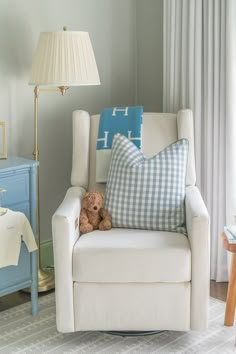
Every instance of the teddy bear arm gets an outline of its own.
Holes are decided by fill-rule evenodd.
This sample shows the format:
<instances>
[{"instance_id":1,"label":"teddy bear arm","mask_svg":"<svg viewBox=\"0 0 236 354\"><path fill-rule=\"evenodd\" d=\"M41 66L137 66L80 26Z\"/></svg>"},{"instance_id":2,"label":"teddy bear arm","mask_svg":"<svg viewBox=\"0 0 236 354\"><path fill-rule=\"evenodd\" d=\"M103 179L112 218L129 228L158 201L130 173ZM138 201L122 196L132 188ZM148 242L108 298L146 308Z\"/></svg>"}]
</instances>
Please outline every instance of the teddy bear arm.
<instances>
[{"instance_id":1,"label":"teddy bear arm","mask_svg":"<svg viewBox=\"0 0 236 354\"><path fill-rule=\"evenodd\" d=\"M102 220L99 225L99 229L103 231L108 230L110 230L112 226L111 220L111 216L107 210L102 208L101 207L100 214L101 218L102 216Z\"/></svg>"},{"instance_id":2,"label":"teddy bear arm","mask_svg":"<svg viewBox=\"0 0 236 354\"><path fill-rule=\"evenodd\" d=\"M103 219L107 219L111 220L111 216L107 210L103 208L101 208L100 211L100 215L102 218Z\"/></svg>"},{"instance_id":3,"label":"teddy bear arm","mask_svg":"<svg viewBox=\"0 0 236 354\"><path fill-rule=\"evenodd\" d=\"M80 214L80 224L88 223L89 221L88 216L87 218L87 214L85 210L85 209L82 208Z\"/></svg>"},{"instance_id":4,"label":"teddy bear arm","mask_svg":"<svg viewBox=\"0 0 236 354\"><path fill-rule=\"evenodd\" d=\"M93 226L89 223L89 220L85 209L81 209L80 218L80 232L83 234L90 232L93 230Z\"/></svg>"}]
</instances>

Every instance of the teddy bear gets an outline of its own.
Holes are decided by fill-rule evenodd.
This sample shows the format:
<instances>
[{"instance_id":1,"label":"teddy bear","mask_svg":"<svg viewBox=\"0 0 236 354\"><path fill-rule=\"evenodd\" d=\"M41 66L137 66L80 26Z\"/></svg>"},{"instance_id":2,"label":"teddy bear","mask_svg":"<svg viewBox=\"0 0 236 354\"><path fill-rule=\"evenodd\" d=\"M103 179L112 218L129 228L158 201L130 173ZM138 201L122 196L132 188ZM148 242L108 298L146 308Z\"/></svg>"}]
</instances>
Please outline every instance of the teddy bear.
<instances>
[{"instance_id":1,"label":"teddy bear","mask_svg":"<svg viewBox=\"0 0 236 354\"><path fill-rule=\"evenodd\" d=\"M111 216L108 211L103 208L103 195L98 192L86 192L82 200L82 208L80 214L80 218L79 222L80 226L80 232L83 234L99 229L102 230L110 230L112 226L111 221Z\"/></svg>"}]
</instances>

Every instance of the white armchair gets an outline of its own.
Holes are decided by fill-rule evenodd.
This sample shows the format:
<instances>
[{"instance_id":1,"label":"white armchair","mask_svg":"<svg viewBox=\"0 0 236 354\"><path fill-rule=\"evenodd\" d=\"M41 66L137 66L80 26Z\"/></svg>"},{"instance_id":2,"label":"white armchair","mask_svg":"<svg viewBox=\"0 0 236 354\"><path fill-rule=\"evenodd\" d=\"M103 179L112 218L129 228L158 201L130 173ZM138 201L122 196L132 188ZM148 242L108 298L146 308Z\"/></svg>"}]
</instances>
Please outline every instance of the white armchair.
<instances>
[{"instance_id":1,"label":"white armchair","mask_svg":"<svg viewBox=\"0 0 236 354\"><path fill-rule=\"evenodd\" d=\"M65 332L92 330L138 330L177 330L181 331L206 329L208 320L209 278L209 216L201 196L195 184L195 170L192 111L183 109L176 114L143 113L143 151L148 156L152 156L168 145L181 138L187 138L189 142L189 154L186 181L186 222L188 237L182 234L170 232L123 229L114 229L105 232L97 231L80 236L78 225L82 196L86 190L105 191L105 185L95 183L95 169L96 163L95 154L99 115L91 116L85 111L74 111L73 116L73 162L71 178L72 187L67 191L65 198L55 213L52 220L56 291L56 318L58 331Z\"/></svg>"}]
</instances>

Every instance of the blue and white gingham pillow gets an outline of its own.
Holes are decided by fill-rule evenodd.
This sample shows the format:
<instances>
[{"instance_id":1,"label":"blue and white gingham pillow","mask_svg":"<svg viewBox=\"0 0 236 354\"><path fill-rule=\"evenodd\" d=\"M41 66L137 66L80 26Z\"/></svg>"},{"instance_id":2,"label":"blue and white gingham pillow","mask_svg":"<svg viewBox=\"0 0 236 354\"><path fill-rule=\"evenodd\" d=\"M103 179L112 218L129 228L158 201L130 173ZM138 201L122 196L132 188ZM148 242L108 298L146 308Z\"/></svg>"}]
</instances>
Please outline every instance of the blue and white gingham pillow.
<instances>
[{"instance_id":1,"label":"blue and white gingham pillow","mask_svg":"<svg viewBox=\"0 0 236 354\"><path fill-rule=\"evenodd\" d=\"M130 141L124 135L116 134L113 140L112 155L106 189L106 194L105 207L111 214L113 227L132 228L169 231L185 233L185 182L188 153L188 139L182 139L170 145L153 157L147 159L140 150Z\"/></svg>"}]
</instances>

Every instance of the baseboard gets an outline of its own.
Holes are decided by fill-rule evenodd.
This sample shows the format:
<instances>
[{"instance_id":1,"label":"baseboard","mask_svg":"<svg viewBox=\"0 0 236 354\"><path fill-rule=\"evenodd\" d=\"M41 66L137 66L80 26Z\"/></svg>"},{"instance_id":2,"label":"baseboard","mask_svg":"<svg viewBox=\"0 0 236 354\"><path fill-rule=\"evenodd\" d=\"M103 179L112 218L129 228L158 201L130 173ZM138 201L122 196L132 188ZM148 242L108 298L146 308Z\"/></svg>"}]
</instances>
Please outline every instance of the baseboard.
<instances>
[{"instance_id":1,"label":"baseboard","mask_svg":"<svg viewBox=\"0 0 236 354\"><path fill-rule=\"evenodd\" d=\"M53 252L53 247L52 240L45 240L40 243L41 262L41 264L42 268L49 267L54 265Z\"/></svg>"}]
</instances>

